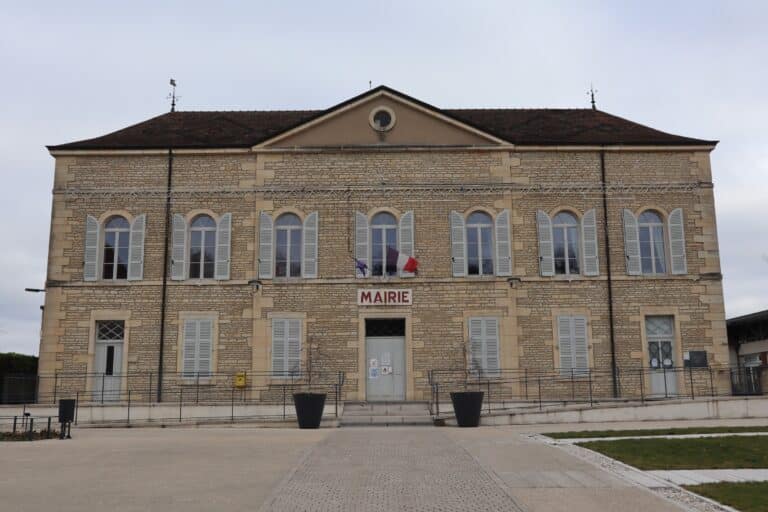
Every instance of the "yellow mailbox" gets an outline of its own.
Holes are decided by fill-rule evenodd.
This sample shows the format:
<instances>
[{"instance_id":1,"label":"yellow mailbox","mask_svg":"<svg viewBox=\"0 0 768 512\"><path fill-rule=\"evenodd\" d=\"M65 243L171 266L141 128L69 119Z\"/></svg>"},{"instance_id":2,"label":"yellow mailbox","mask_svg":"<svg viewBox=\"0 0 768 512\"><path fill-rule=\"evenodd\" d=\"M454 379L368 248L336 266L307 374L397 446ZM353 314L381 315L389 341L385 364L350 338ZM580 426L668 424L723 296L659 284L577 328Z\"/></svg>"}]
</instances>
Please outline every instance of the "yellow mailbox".
<instances>
[{"instance_id":1,"label":"yellow mailbox","mask_svg":"<svg viewBox=\"0 0 768 512\"><path fill-rule=\"evenodd\" d=\"M234 387L238 388L242 388L246 387L246 372L239 372L235 374L234 383Z\"/></svg>"}]
</instances>

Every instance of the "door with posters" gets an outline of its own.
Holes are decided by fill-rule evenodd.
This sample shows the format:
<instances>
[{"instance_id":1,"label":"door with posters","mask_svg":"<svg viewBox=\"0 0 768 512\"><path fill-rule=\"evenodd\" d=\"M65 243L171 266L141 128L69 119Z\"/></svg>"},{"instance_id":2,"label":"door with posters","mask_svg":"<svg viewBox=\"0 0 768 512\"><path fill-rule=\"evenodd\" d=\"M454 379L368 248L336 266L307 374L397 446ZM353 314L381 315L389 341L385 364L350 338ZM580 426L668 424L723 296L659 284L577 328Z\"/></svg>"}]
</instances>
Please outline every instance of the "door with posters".
<instances>
[{"instance_id":1,"label":"door with posters","mask_svg":"<svg viewBox=\"0 0 768 512\"><path fill-rule=\"evenodd\" d=\"M670 316L647 316L646 321L646 334L648 345L648 361L650 369L650 391L653 396L670 397L677 395L677 372L675 368L674 345L674 318Z\"/></svg>"},{"instance_id":2,"label":"door with posters","mask_svg":"<svg viewBox=\"0 0 768 512\"><path fill-rule=\"evenodd\" d=\"M366 322L366 371L367 375L366 396L367 401L396 401L405 400L405 349L404 320L378 320ZM383 321L390 325L382 325Z\"/></svg>"}]
</instances>

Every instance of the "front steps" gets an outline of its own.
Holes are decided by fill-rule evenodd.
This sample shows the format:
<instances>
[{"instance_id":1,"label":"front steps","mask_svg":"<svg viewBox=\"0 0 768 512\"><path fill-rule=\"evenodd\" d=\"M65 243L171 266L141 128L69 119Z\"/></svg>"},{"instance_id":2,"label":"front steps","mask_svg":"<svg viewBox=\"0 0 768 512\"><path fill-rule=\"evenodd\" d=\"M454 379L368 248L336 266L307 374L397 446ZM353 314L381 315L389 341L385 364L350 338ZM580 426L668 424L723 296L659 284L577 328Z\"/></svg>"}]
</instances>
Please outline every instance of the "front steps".
<instances>
[{"instance_id":1,"label":"front steps","mask_svg":"<svg viewBox=\"0 0 768 512\"><path fill-rule=\"evenodd\" d=\"M348 402L344 404L343 412L340 422L340 427L361 426L430 426L434 424L429 409L428 402L403 401L399 402Z\"/></svg>"}]
</instances>

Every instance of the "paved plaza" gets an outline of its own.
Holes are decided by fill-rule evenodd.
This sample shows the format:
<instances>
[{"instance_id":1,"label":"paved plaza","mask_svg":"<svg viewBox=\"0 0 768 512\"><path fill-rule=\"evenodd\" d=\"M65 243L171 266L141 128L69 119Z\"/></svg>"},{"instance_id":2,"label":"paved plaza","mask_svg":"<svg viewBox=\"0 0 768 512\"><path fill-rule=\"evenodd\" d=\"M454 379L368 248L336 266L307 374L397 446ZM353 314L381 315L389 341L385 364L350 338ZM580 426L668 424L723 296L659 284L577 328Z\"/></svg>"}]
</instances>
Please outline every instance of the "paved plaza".
<instances>
[{"instance_id":1,"label":"paved plaza","mask_svg":"<svg viewBox=\"0 0 768 512\"><path fill-rule=\"evenodd\" d=\"M324 429L316 431L241 427L191 428L79 429L73 432L74 440L0 443L0 498L3 510L116 511L256 511L379 511L387 510L420 511L499 510L519 511L671 511L680 509L651 492L631 484L559 448L529 439L526 432L555 430L551 427L505 427L470 429L422 427Z\"/></svg>"}]
</instances>

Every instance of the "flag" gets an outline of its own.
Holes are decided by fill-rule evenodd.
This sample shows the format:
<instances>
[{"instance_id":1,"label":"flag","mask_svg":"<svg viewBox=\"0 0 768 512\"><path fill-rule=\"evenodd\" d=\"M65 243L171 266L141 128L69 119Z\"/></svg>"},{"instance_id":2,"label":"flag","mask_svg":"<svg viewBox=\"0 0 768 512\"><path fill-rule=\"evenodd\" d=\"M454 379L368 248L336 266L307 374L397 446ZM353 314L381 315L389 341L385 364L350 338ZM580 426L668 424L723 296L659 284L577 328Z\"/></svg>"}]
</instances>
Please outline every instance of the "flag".
<instances>
[{"instance_id":1,"label":"flag","mask_svg":"<svg viewBox=\"0 0 768 512\"><path fill-rule=\"evenodd\" d=\"M356 268L364 277L366 274L368 266L365 262L358 259L355 259L355 264Z\"/></svg>"},{"instance_id":2,"label":"flag","mask_svg":"<svg viewBox=\"0 0 768 512\"><path fill-rule=\"evenodd\" d=\"M387 261L390 262L396 261L397 270L411 273L415 273L417 271L418 261L414 258L398 251L391 247L387 247Z\"/></svg>"}]
</instances>

